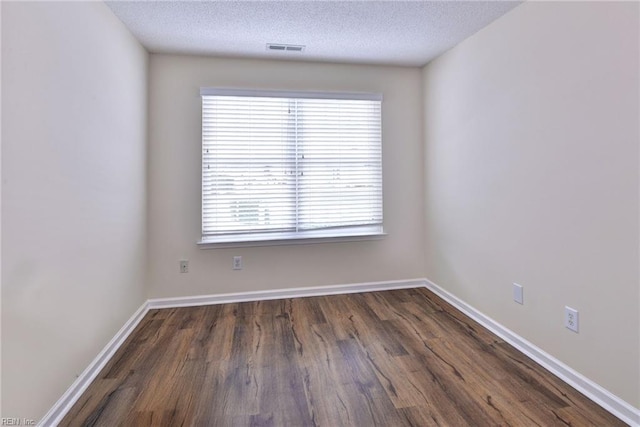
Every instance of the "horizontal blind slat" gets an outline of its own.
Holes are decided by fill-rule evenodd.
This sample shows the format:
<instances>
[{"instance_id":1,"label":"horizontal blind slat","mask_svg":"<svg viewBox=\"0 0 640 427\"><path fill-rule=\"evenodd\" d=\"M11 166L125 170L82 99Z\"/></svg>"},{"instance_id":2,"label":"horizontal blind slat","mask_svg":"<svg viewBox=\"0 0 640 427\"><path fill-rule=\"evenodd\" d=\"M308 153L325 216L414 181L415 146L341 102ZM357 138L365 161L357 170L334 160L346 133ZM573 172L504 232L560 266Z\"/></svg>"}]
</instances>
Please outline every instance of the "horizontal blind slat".
<instances>
[{"instance_id":1,"label":"horizontal blind slat","mask_svg":"<svg viewBox=\"0 0 640 427\"><path fill-rule=\"evenodd\" d=\"M321 99L254 96L243 90L237 97L225 89L221 92L204 91L202 98L202 212L203 236L252 232L304 230L382 224L382 201L381 105L379 100L363 99Z\"/></svg>"}]
</instances>

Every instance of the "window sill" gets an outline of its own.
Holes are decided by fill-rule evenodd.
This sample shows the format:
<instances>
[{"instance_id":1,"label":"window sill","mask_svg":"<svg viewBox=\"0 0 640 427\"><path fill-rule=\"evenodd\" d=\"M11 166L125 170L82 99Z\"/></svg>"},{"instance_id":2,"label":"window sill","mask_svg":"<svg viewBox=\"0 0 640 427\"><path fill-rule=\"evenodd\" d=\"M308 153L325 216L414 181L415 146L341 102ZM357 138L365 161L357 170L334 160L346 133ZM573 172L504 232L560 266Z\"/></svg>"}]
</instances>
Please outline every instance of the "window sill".
<instances>
[{"instance_id":1,"label":"window sill","mask_svg":"<svg viewBox=\"0 0 640 427\"><path fill-rule=\"evenodd\" d=\"M378 240L382 239L386 236L381 227L372 227L364 230L353 231L336 233L324 231L320 232L296 233L272 233L219 236L213 238L203 239L197 243L200 249L208 249L267 246L297 245L304 244L333 243Z\"/></svg>"}]
</instances>

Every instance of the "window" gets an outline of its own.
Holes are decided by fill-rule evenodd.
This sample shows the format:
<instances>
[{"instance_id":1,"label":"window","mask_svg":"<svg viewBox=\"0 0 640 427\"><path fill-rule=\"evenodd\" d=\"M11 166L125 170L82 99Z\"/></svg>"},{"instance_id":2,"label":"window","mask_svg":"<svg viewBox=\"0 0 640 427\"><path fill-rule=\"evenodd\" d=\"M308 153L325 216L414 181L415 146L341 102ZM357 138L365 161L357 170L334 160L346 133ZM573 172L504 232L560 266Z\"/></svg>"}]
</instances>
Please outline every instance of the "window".
<instances>
[{"instance_id":1,"label":"window","mask_svg":"<svg viewBox=\"0 0 640 427\"><path fill-rule=\"evenodd\" d=\"M202 88L202 243L217 243L381 235L383 220L382 193L381 122L381 96L371 94L315 93Z\"/></svg>"}]
</instances>

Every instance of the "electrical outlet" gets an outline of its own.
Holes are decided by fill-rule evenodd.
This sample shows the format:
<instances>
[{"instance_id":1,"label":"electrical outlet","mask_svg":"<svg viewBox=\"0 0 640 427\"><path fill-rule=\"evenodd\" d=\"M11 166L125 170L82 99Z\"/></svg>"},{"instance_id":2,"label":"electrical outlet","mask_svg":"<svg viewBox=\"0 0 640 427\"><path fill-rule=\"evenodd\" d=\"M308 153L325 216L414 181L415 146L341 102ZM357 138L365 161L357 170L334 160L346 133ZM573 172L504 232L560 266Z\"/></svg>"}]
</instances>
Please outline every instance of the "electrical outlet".
<instances>
[{"instance_id":1,"label":"electrical outlet","mask_svg":"<svg viewBox=\"0 0 640 427\"><path fill-rule=\"evenodd\" d=\"M242 256L234 256L233 259L233 270L242 270L243 266L242 265Z\"/></svg>"},{"instance_id":2,"label":"electrical outlet","mask_svg":"<svg viewBox=\"0 0 640 427\"><path fill-rule=\"evenodd\" d=\"M523 304L523 287L517 283L513 283L513 300L519 304Z\"/></svg>"},{"instance_id":3,"label":"electrical outlet","mask_svg":"<svg viewBox=\"0 0 640 427\"><path fill-rule=\"evenodd\" d=\"M565 305L565 327L577 333L578 333L579 329L579 316L578 311Z\"/></svg>"},{"instance_id":4,"label":"electrical outlet","mask_svg":"<svg viewBox=\"0 0 640 427\"><path fill-rule=\"evenodd\" d=\"M180 273L188 273L189 271L189 267L188 260L181 260L179 266L180 264Z\"/></svg>"}]
</instances>

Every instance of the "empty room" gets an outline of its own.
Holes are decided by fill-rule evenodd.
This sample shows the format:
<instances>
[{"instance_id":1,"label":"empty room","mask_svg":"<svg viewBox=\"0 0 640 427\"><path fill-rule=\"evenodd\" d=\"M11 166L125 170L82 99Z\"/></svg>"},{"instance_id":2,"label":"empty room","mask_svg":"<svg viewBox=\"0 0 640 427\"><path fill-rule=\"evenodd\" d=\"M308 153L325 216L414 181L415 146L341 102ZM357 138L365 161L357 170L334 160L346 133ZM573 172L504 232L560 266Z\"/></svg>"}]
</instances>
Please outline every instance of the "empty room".
<instances>
[{"instance_id":1,"label":"empty room","mask_svg":"<svg viewBox=\"0 0 640 427\"><path fill-rule=\"evenodd\" d=\"M640 426L640 2L594 1L1 1L1 38L1 302L0 425L99 426Z\"/></svg>"}]
</instances>

